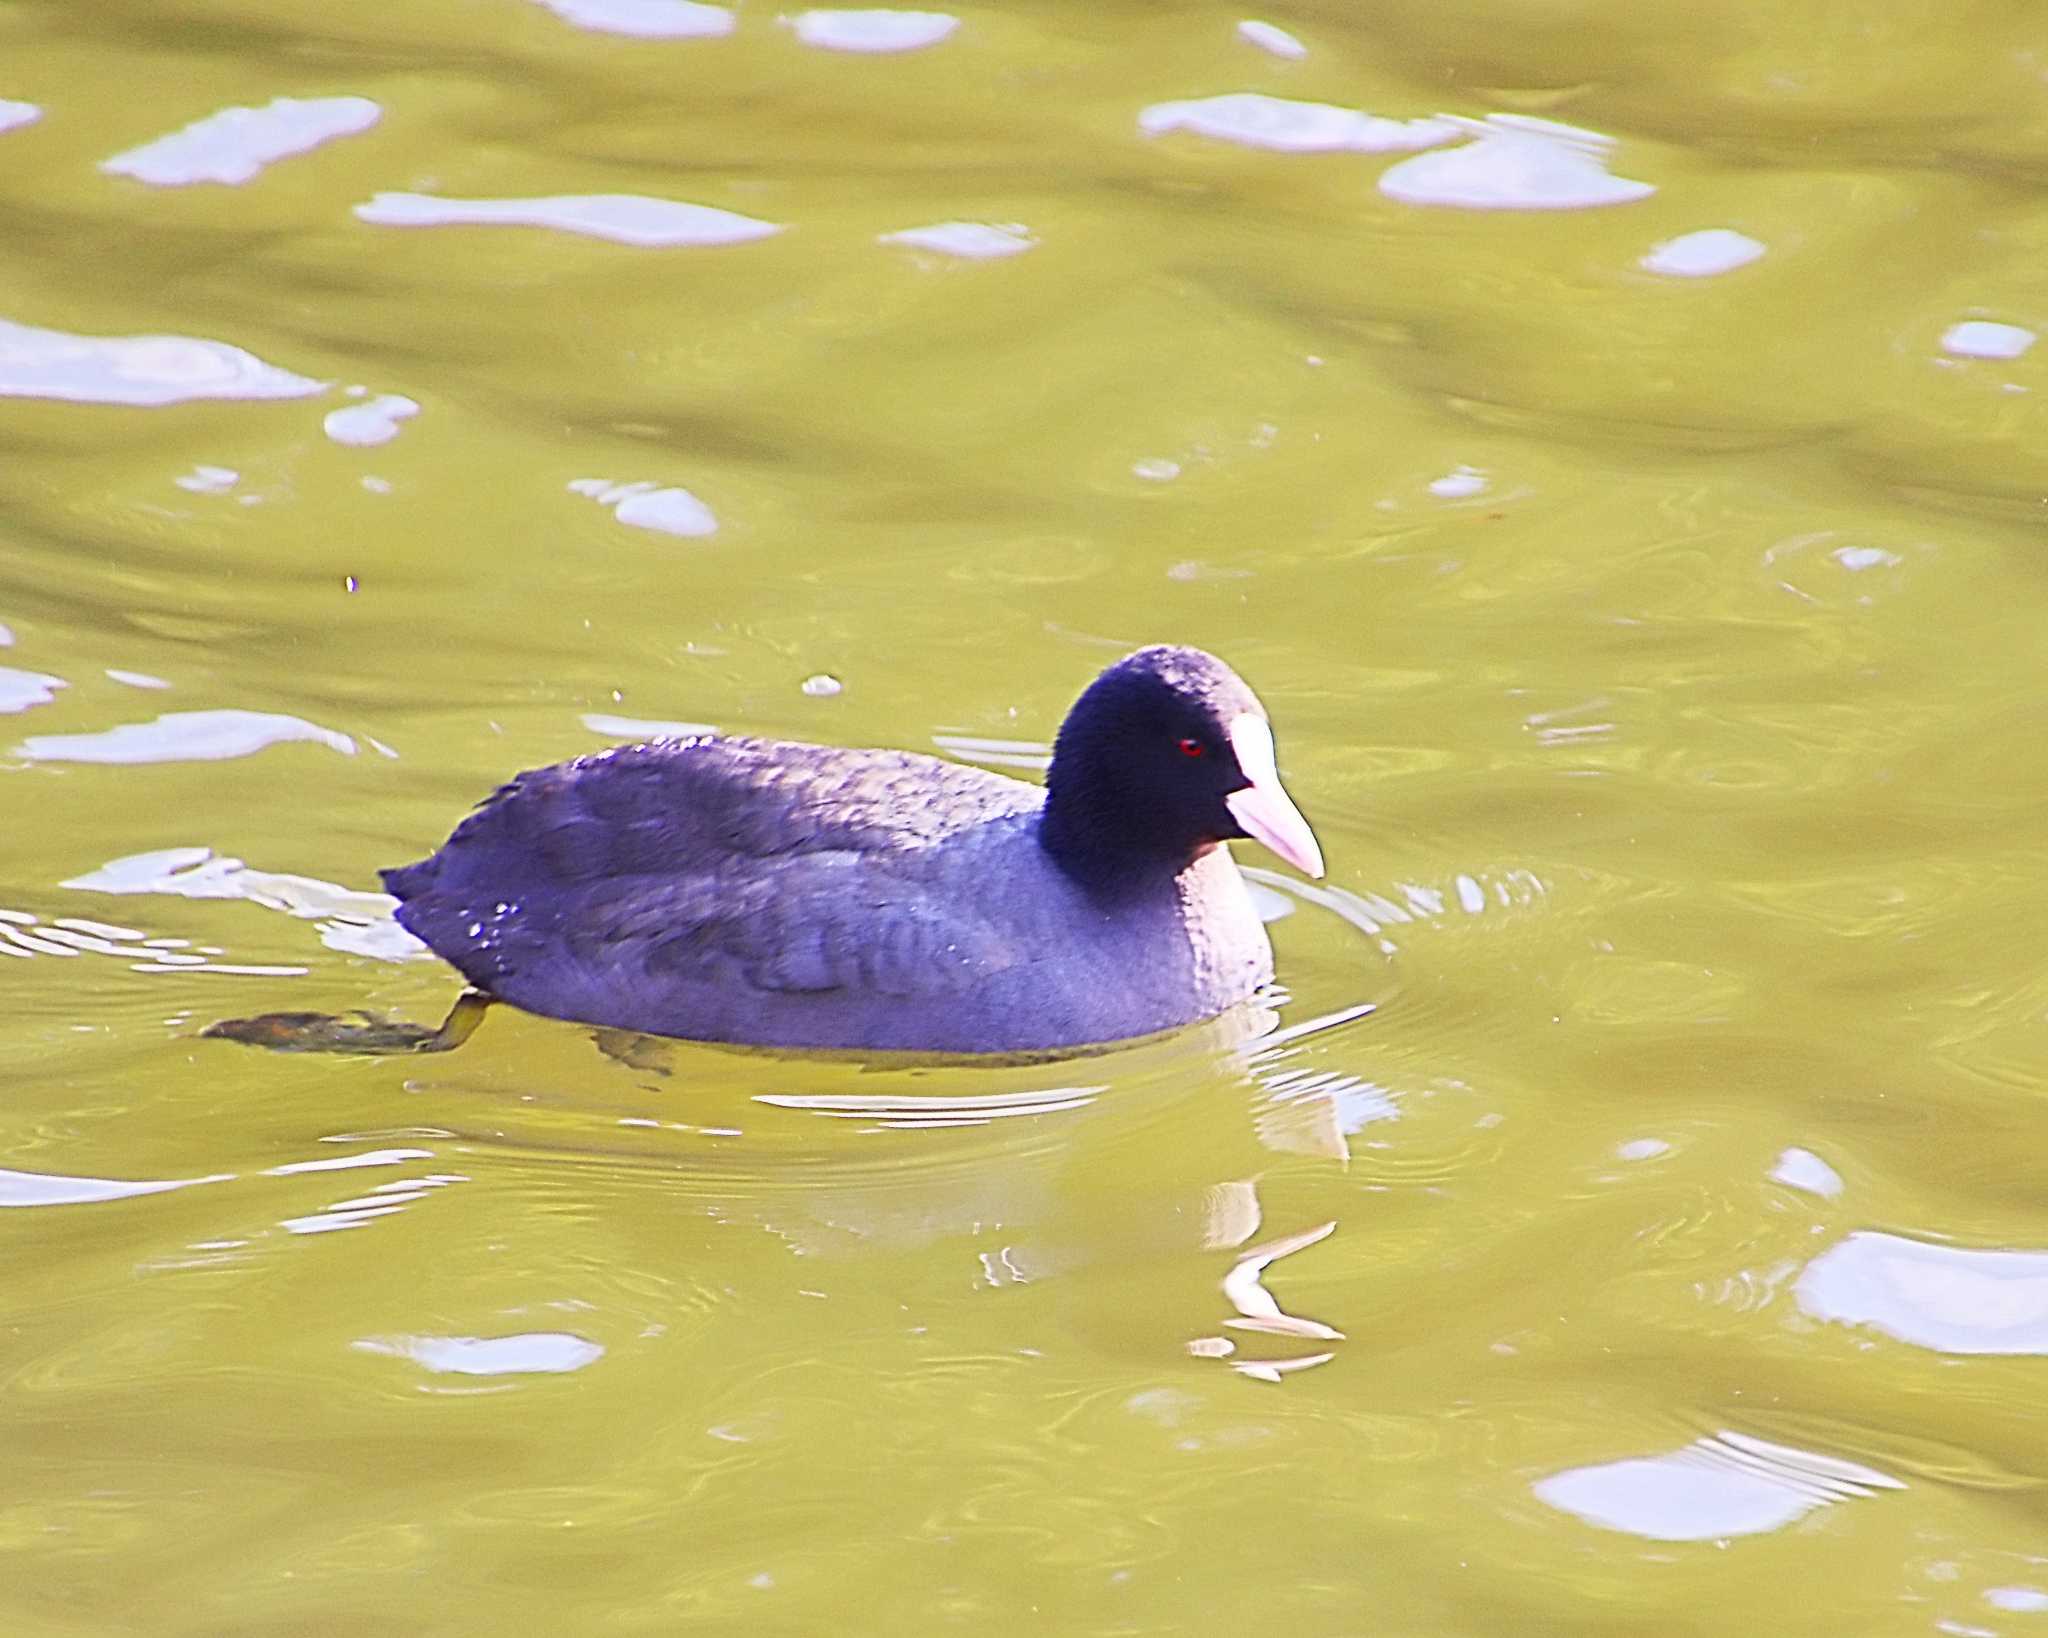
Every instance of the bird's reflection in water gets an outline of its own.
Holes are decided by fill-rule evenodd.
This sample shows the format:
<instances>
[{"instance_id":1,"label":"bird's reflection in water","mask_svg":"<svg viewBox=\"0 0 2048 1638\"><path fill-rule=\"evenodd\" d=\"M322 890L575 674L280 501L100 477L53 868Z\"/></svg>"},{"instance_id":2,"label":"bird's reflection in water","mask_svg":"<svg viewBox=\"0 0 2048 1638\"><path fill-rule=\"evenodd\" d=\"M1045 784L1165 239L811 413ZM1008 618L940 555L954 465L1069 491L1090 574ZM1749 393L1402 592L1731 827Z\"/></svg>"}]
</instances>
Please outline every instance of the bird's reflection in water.
<instances>
[{"instance_id":1,"label":"bird's reflection in water","mask_svg":"<svg viewBox=\"0 0 2048 1638\"><path fill-rule=\"evenodd\" d=\"M1356 1005L1283 1027L1274 1005L1255 1004L1193 1029L1119 1050L1033 1062L851 1062L612 1035L594 1063L586 1032L509 1012L490 1052L412 1061L411 1091L432 1095L438 1116L460 1126L465 1092L485 1099L489 1113L461 1135L464 1146L541 1160L555 1189L567 1164L633 1172L725 1225L751 1222L812 1263L804 1281L827 1284L830 1263L879 1259L862 1279L921 1282L950 1265L981 1292L1054 1285L1015 1316L1020 1336L1043 1321L1045 1299L1097 1346L1169 1359L1205 1354L1268 1383L1334 1358L1342 1327L1293 1312L1266 1283L1270 1270L1334 1233L1334 1221L1262 1240L1261 1179L1276 1161L1343 1159L1345 1132L1393 1113L1356 1078L1318 1068L1333 1033L1371 1011ZM930 1249L938 1256L902 1264L899 1255Z\"/></svg>"}]
</instances>

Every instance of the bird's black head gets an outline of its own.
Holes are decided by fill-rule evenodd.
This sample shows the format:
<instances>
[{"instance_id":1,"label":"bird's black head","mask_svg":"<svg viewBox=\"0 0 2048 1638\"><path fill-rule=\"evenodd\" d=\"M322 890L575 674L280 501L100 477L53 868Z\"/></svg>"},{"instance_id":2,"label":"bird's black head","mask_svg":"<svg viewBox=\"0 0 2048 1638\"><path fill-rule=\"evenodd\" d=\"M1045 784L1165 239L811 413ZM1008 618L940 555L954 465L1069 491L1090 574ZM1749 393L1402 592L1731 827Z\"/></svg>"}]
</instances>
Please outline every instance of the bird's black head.
<instances>
[{"instance_id":1,"label":"bird's black head","mask_svg":"<svg viewBox=\"0 0 2048 1638\"><path fill-rule=\"evenodd\" d=\"M1266 712L1246 684L1225 663L1197 649L1159 645L1138 651L1105 670L1071 707L1056 740L1040 837L1067 874L1101 892L1178 873L1210 846L1230 838L1256 837L1309 875L1320 876L1323 865L1313 835L1279 784Z\"/></svg>"}]
</instances>

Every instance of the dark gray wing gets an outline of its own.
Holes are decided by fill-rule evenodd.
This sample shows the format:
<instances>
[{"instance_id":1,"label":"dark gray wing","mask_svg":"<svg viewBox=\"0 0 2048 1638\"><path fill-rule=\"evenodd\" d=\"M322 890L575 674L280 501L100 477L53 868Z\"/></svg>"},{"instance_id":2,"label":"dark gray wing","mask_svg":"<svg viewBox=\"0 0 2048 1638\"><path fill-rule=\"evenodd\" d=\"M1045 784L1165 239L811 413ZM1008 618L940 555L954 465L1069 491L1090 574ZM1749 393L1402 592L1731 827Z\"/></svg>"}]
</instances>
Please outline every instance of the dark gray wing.
<instances>
[{"instance_id":1,"label":"dark gray wing","mask_svg":"<svg viewBox=\"0 0 2048 1638\"><path fill-rule=\"evenodd\" d=\"M482 988L537 1011L635 1020L624 1027L662 1028L647 1015L682 999L680 991L728 985L765 994L840 990L896 996L946 989L1010 962L1002 940L974 911L973 831L1005 830L1040 806L1040 791L1019 781L909 753L841 750L749 740L711 739L628 746L523 774L484 801L432 858L384 874L402 923Z\"/></svg>"},{"instance_id":2,"label":"dark gray wing","mask_svg":"<svg viewBox=\"0 0 2048 1638\"><path fill-rule=\"evenodd\" d=\"M902 998L950 992L1015 963L1009 943L968 901L933 897L915 872L907 876L872 856L841 852L817 852L770 862L761 872L617 881L581 905L566 936L579 963L612 970L622 983L730 986L768 992L845 991Z\"/></svg>"}]
</instances>

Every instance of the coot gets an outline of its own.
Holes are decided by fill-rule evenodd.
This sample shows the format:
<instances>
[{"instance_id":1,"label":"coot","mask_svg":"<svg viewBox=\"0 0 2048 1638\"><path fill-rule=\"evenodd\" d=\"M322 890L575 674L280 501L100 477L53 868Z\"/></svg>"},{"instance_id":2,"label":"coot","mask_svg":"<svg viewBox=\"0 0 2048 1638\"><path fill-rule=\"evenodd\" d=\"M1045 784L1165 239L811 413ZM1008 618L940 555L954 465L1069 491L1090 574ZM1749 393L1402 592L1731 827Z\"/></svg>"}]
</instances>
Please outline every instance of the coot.
<instances>
[{"instance_id":1,"label":"coot","mask_svg":"<svg viewBox=\"0 0 2048 1638\"><path fill-rule=\"evenodd\" d=\"M486 995L540 1014L662 1036L772 1047L948 1053L1018 1053L1110 1043L1209 1018L1247 997L1272 976L1270 944L1224 841L1251 836L1312 877L1323 872L1317 840L1279 782L1267 714L1251 691L1220 659L1187 647L1146 647L1109 667L1082 694L1060 729L1045 787L922 755L715 736L627 745L519 775L481 804L430 859L382 873L402 923Z\"/></svg>"}]
</instances>

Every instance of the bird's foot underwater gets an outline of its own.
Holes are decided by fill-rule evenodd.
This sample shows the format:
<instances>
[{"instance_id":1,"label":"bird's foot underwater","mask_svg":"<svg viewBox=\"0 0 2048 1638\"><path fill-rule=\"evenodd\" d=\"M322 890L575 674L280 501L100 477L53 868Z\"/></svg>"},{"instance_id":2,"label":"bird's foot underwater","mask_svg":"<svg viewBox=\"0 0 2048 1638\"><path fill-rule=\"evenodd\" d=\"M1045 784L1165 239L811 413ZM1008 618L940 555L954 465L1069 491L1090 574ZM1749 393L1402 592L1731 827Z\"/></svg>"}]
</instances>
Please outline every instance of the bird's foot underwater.
<instances>
[{"instance_id":1,"label":"bird's foot underwater","mask_svg":"<svg viewBox=\"0 0 2048 1638\"><path fill-rule=\"evenodd\" d=\"M673 1042L641 1032L606 1028L593 1031L592 1040L600 1053L625 1067L666 1077L672 1074Z\"/></svg>"},{"instance_id":2,"label":"bird's foot underwater","mask_svg":"<svg viewBox=\"0 0 2048 1638\"><path fill-rule=\"evenodd\" d=\"M379 1017L360 1009L343 1015L304 1011L282 1011L218 1021L200 1032L204 1038L227 1040L280 1052L374 1055L406 1055L449 1051L463 1044L475 1030L491 1000L477 990L463 993L439 1028Z\"/></svg>"}]
</instances>

